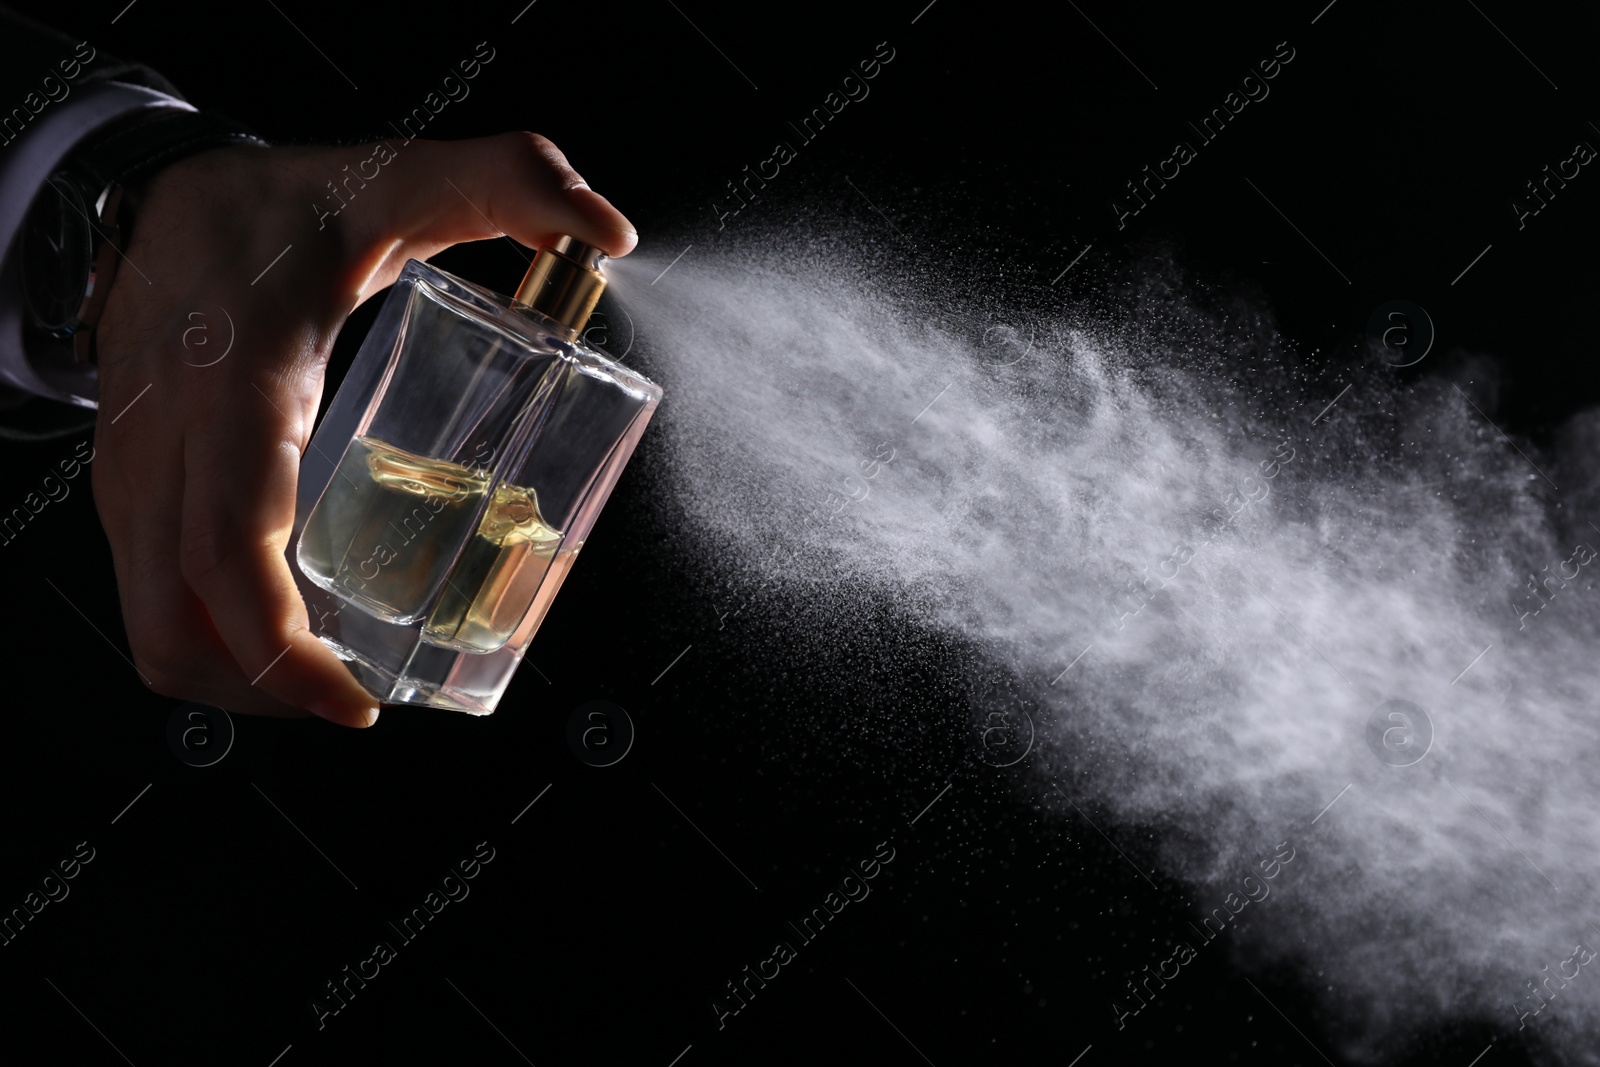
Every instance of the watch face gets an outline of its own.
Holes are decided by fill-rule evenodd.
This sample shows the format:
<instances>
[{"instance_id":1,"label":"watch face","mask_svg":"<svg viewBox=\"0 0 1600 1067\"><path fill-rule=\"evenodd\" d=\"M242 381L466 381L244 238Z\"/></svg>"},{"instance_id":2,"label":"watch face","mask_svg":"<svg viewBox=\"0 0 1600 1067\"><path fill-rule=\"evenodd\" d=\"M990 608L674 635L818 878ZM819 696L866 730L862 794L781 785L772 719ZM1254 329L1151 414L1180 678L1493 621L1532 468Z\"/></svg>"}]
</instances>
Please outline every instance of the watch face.
<instances>
[{"instance_id":1,"label":"watch face","mask_svg":"<svg viewBox=\"0 0 1600 1067\"><path fill-rule=\"evenodd\" d=\"M68 332L76 325L77 317L87 295L92 266L93 232L89 217L92 209L72 181L59 174L52 176L32 204L21 235L22 273L25 298L33 326L54 333Z\"/></svg>"}]
</instances>

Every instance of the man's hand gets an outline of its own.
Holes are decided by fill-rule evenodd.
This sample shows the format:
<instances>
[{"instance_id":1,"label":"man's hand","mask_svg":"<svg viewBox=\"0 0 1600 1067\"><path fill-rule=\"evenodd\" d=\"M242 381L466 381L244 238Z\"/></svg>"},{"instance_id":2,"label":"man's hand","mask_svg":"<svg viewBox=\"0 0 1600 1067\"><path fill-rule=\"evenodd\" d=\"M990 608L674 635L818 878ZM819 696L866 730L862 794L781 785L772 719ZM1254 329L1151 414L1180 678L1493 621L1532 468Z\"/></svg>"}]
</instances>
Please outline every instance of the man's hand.
<instances>
[{"instance_id":1,"label":"man's hand","mask_svg":"<svg viewBox=\"0 0 1600 1067\"><path fill-rule=\"evenodd\" d=\"M307 710L344 725L367 726L377 718L376 702L313 633L285 556L294 517L298 465L311 437L332 344L350 311L396 279L406 260L427 258L456 243L508 235L530 247L565 232L614 256L628 253L637 241L631 224L573 171L553 144L537 135L520 133L460 142L410 141L365 184L340 185L373 148L225 148L202 153L159 172L136 196L133 239L118 270L98 332L100 395L92 475L95 501L112 550L125 623L137 669L153 690L247 714L298 715ZM205 347L184 343L198 321L211 335ZM318 217L336 207L329 181L349 203L336 217ZM227 339L223 309L233 325L233 347L218 361Z\"/></svg>"}]
</instances>

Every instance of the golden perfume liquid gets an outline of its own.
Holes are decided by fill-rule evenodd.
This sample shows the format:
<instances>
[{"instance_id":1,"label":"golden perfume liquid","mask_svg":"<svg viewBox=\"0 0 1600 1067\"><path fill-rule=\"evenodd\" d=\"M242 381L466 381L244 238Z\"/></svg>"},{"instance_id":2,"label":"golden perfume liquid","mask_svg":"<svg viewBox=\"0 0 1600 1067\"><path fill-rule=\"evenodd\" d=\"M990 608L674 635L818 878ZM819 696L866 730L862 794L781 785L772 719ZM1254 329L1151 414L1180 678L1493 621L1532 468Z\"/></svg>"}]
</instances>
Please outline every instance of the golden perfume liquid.
<instances>
[{"instance_id":1,"label":"golden perfume liquid","mask_svg":"<svg viewBox=\"0 0 1600 1067\"><path fill-rule=\"evenodd\" d=\"M563 559L562 574L569 565L577 547L561 553L563 534L545 523L538 510L536 493L530 488L502 485L496 489L475 535L466 546L423 630L425 641L469 652L490 652L501 648L523 621L559 554ZM552 595L559 582L552 582Z\"/></svg>"},{"instance_id":2,"label":"golden perfume liquid","mask_svg":"<svg viewBox=\"0 0 1600 1067\"><path fill-rule=\"evenodd\" d=\"M302 569L319 585L394 623L409 624L424 616L454 559L447 553L469 533L488 485L487 475L456 464L444 464L402 450L370 436L352 440L334 474L331 504L312 513L299 544Z\"/></svg>"},{"instance_id":3,"label":"golden perfume liquid","mask_svg":"<svg viewBox=\"0 0 1600 1067\"><path fill-rule=\"evenodd\" d=\"M563 534L543 521L533 489L503 484L494 490L471 537L462 537L475 519L489 487L488 473L462 464L415 455L371 436L353 440L335 475L341 506L317 511L306 526L301 563L310 578L397 623L411 623L426 615L422 635L430 644L483 654L500 649L525 618L562 544ZM465 546L454 559L442 553L465 540Z\"/></svg>"}]
</instances>

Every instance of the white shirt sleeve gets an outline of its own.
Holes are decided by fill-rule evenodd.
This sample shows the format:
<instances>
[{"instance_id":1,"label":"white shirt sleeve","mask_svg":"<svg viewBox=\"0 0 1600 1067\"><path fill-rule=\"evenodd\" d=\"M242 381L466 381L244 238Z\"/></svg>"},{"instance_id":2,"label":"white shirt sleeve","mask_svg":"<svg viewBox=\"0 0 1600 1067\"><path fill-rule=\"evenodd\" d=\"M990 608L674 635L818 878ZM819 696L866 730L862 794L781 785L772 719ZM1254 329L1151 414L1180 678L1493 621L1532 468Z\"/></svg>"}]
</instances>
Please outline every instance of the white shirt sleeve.
<instances>
[{"instance_id":1,"label":"white shirt sleeve","mask_svg":"<svg viewBox=\"0 0 1600 1067\"><path fill-rule=\"evenodd\" d=\"M97 381L94 368L86 366L78 377L54 375L47 383L29 362L23 340L23 305L19 240L21 228L32 201L54 171L82 140L107 124L135 112L153 108L195 110L190 104L154 90L117 81L103 81L80 88L69 99L53 104L29 125L22 135L0 149L0 259L0 385L91 409L97 408Z\"/></svg>"}]
</instances>

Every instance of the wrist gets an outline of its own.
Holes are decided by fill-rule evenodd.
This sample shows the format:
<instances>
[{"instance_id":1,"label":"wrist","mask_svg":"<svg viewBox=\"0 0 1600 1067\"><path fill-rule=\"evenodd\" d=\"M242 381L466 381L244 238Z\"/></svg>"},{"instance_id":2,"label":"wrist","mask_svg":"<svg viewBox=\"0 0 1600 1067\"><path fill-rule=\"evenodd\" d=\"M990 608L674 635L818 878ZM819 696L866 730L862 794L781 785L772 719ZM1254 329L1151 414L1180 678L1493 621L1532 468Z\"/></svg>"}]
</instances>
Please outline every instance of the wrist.
<instances>
[{"instance_id":1,"label":"wrist","mask_svg":"<svg viewBox=\"0 0 1600 1067\"><path fill-rule=\"evenodd\" d=\"M21 243L28 347L44 365L85 368L96 361L95 331L118 273L127 266L124 255L133 221L147 186L165 168L196 153L229 144L265 144L238 124L189 110L169 107L144 110L99 130L77 146L36 197L24 223Z\"/></svg>"}]
</instances>

